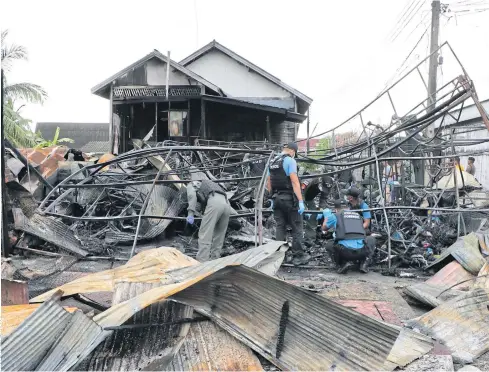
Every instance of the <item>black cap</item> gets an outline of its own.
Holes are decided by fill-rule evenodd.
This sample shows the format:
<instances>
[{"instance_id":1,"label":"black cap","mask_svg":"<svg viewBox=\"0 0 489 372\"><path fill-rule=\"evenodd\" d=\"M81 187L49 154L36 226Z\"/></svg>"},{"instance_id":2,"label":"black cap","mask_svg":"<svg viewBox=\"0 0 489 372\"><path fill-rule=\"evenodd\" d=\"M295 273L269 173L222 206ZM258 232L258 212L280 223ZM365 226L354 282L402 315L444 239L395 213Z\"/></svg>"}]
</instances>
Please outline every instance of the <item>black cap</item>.
<instances>
[{"instance_id":1,"label":"black cap","mask_svg":"<svg viewBox=\"0 0 489 372\"><path fill-rule=\"evenodd\" d=\"M359 192L361 191L354 187L349 188L346 193L347 196L351 196L355 198L357 198L359 197L361 193Z\"/></svg>"},{"instance_id":2,"label":"black cap","mask_svg":"<svg viewBox=\"0 0 489 372\"><path fill-rule=\"evenodd\" d=\"M293 150L297 153L298 151L298 147L297 143L293 142L289 142L289 143L284 145L284 148L287 148Z\"/></svg>"},{"instance_id":3,"label":"black cap","mask_svg":"<svg viewBox=\"0 0 489 372\"><path fill-rule=\"evenodd\" d=\"M336 209L340 209L346 207L346 205L347 205L345 201L341 199L338 199L334 201L334 208Z\"/></svg>"}]
</instances>

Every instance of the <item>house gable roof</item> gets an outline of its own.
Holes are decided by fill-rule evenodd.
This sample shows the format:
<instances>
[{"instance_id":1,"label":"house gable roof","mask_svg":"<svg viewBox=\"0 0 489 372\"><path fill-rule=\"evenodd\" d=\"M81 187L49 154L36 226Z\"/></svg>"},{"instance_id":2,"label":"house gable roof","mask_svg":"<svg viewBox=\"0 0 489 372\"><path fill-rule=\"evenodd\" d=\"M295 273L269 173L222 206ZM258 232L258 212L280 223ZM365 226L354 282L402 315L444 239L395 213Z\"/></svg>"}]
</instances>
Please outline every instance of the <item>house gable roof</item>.
<instances>
[{"instance_id":1,"label":"house gable roof","mask_svg":"<svg viewBox=\"0 0 489 372\"><path fill-rule=\"evenodd\" d=\"M141 66L152 58L156 58L167 64L168 62L168 57L162 54L162 53L155 49L154 51L110 77L92 88L91 93L107 98L107 93L106 91L109 85L115 80L128 73L128 72ZM175 61L170 60L170 66L193 79L208 88L214 91L220 95L225 95L219 87L208 81L192 71Z\"/></svg>"},{"instance_id":2,"label":"house gable roof","mask_svg":"<svg viewBox=\"0 0 489 372\"><path fill-rule=\"evenodd\" d=\"M214 49L218 50L262 76L268 80L276 84L297 97L309 104L311 104L313 100L309 97L288 85L283 82L278 78L272 75L266 71L237 54L216 41L214 40L203 47L181 61L180 60L180 65L187 66L194 61Z\"/></svg>"}]
</instances>

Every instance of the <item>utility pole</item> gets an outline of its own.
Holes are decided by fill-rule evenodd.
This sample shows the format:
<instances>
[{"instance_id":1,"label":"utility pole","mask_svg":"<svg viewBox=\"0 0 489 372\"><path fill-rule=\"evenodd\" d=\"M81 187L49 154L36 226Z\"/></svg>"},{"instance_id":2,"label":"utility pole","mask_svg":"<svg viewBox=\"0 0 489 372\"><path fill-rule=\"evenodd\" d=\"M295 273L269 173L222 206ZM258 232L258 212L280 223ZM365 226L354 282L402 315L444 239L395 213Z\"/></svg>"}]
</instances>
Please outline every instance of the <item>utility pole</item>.
<instances>
[{"instance_id":1,"label":"utility pole","mask_svg":"<svg viewBox=\"0 0 489 372\"><path fill-rule=\"evenodd\" d=\"M432 4L432 15L431 28L430 49L429 70L428 89L428 111L433 111L436 100L437 82L438 57L438 53L435 53L439 47L438 43L439 39L439 33L440 19L441 7L440 0L433 0L431 6Z\"/></svg>"},{"instance_id":2,"label":"utility pole","mask_svg":"<svg viewBox=\"0 0 489 372\"><path fill-rule=\"evenodd\" d=\"M438 59L438 55L437 51L439 47L438 43L439 41L439 33L441 6L440 0L433 0L431 4L432 8L431 33L430 40L430 52L429 67L428 88L427 111L428 113L434 110L436 102L437 82ZM423 179L426 186L430 181L429 175L425 170L425 162L421 161L421 166L416 176L416 182L418 183ZM430 124L425 133L428 138L432 138L435 134L435 122ZM440 155L440 151L434 151L432 155ZM435 139L434 143L440 142Z\"/></svg>"}]
</instances>

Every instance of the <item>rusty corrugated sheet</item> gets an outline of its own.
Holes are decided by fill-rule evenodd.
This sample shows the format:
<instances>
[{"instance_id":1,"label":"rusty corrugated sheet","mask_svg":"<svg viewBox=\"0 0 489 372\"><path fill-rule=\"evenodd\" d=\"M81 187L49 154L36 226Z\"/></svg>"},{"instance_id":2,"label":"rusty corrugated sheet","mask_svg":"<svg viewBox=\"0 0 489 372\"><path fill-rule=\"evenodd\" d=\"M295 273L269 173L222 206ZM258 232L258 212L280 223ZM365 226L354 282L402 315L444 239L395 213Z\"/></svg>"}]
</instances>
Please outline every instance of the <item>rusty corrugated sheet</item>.
<instances>
[{"instance_id":1,"label":"rusty corrugated sheet","mask_svg":"<svg viewBox=\"0 0 489 372\"><path fill-rule=\"evenodd\" d=\"M446 286L453 287L453 289L464 290L468 290L472 285L471 279L475 276L466 270L464 268L461 264L456 261L452 261L444 267L433 276L425 282L433 285Z\"/></svg>"},{"instance_id":2,"label":"rusty corrugated sheet","mask_svg":"<svg viewBox=\"0 0 489 372\"><path fill-rule=\"evenodd\" d=\"M391 371L399 367L403 367L431 351L433 348L433 340L429 337L406 328L400 328L400 334L395 343L384 365L383 370L387 370Z\"/></svg>"},{"instance_id":3,"label":"rusty corrugated sheet","mask_svg":"<svg viewBox=\"0 0 489 372\"><path fill-rule=\"evenodd\" d=\"M224 331L214 325L187 324L170 327L160 327L135 330L117 330L88 357L82 363L79 367L89 370L134 370L139 368L162 369L166 367L176 353L179 361L185 361L188 365L205 367L201 360L206 355L214 355L212 365L218 370L228 370L232 367L242 366L239 370L254 370L261 365L249 349ZM245 254L239 254L234 257L218 260L220 263L208 263L206 270L214 271L228 263L244 262L255 266L258 270L274 275L283 261L285 250L279 248L284 244L279 242L266 247L261 247ZM127 324L168 322L191 316L193 311L190 307L180 304L181 309L168 302L158 302L141 311L131 318ZM179 266L188 268L199 263L193 259L183 260L184 255L174 250L168 250L164 256L160 250L152 250L140 253L128 262L128 264L140 264L159 255L173 262L167 268ZM119 283L112 303L117 304L143 294L150 289L162 284L136 283ZM187 271L186 275L189 277L202 275L203 269ZM183 340L190 327L195 330ZM222 349L223 340L227 340L225 344L228 348ZM202 330L204 326L205 334L196 330ZM237 354L240 360L234 360ZM179 339L171 340L178 335ZM192 337L199 334L198 338Z\"/></svg>"},{"instance_id":4,"label":"rusty corrugated sheet","mask_svg":"<svg viewBox=\"0 0 489 372\"><path fill-rule=\"evenodd\" d=\"M230 266L173 295L171 299L191 305L199 312L208 316L224 329L282 369L288 370L381 370L399 334L399 329L365 316L332 301L244 266Z\"/></svg>"},{"instance_id":5,"label":"rusty corrugated sheet","mask_svg":"<svg viewBox=\"0 0 489 372\"><path fill-rule=\"evenodd\" d=\"M160 370L169 362L182 343L189 329L189 323L164 326L159 326L131 329L122 329L113 331L94 351L77 366L77 370L96 371L129 371L145 369ZM193 309L187 305L166 301L162 301L151 305L140 311L123 324L158 324L172 322L192 317ZM115 305L141 294L159 285L154 283L126 283L117 284L112 302Z\"/></svg>"},{"instance_id":6,"label":"rusty corrugated sheet","mask_svg":"<svg viewBox=\"0 0 489 372\"><path fill-rule=\"evenodd\" d=\"M473 232L463 237L460 237L455 243L446 250L445 250L441 256L426 268L436 268L443 264L445 260L449 259L449 256L453 256L466 270L474 275L477 275L479 271L485 263L479 248L479 240Z\"/></svg>"},{"instance_id":7,"label":"rusty corrugated sheet","mask_svg":"<svg viewBox=\"0 0 489 372\"><path fill-rule=\"evenodd\" d=\"M30 315L42 304L23 304L25 305L20 305L2 306L1 311L1 336L3 337L7 336L14 330ZM71 313L78 309L74 307L64 307L65 310Z\"/></svg>"},{"instance_id":8,"label":"rusty corrugated sheet","mask_svg":"<svg viewBox=\"0 0 489 372\"><path fill-rule=\"evenodd\" d=\"M29 301L29 295L28 286L27 282L19 281L14 281L5 279L1 279L1 306L14 305L27 304Z\"/></svg>"},{"instance_id":9,"label":"rusty corrugated sheet","mask_svg":"<svg viewBox=\"0 0 489 372\"><path fill-rule=\"evenodd\" d=\"M50 217L45 217L35 213L31 218L27 219L20 208L13 208L12 210L15 222L15 229L22 231L40 238L55 245L60 248L73 254L79 257L84 257L88 255L88 252L84 249L79 241L71 230L67 229L66 225L60 221Z\"/></svg>"},{"instance_id":10,"label":"rusty corrugated sheet","mask_svg":"<svg viewBox=\"0 0 489 372\"><path fill-rule=\"evenodd\" d=\"M132 261L141 266L125 265L115 269L88 275L31 299L31 302L40 302L44 301L57 290L62 290L65 295L105 291L113 291L115 281L150 282L160 282L164 284L177 283L218 269L228 265L241 264L256 268L265 273L275 273L284 258L287 247L283 242L272 242L265 245L236 254L190 267L182 267L179 262L184 261L196 263L197 261L191 259L179 252L179 259L171 262L180 266L170 266L161 258L155 261L150 260ZM165 250L162 254L167 256L170 261L177 253Z\"/></svg>"},{"instance_id":11,"label":"rusty corrugated sheet","mask_svg":"<svg viewBox=\"0 0 489 372\"><path fill-rule=\"evenodd\" d=\"M475 358L489 350L489 292L484 289L478 288L474 290L444 303L419 318L409 321L409 326L420 330L427 335L435 338L447 346L450 351L464 357Z\"/></svg>"},{"instance_id":12,"label":"rusty corrugated sheet","mask_svg":"<svg viewBox=\"0 0 489 372\"><path fill-rule=\"evenodd\" d=\"M434 285L430 283L427 282L423 283L418 283L410 286L404 289L404 293L413 298L423 303L432 307L436 307L440 305L446 301L456 297L464 292L452 289L451 290L449 285Z\"/></svg>"},{"instance_id":13,"label":"rusty corrugated sheet","mask_svg":"<svg viewBox=\"0 0 489 372\"><path fill-rule=\"evenodd\" d=\"M236 339L226 331L222 329L211 321L202 322L191 324L190 329L181 347L165 370L170 371L262 371L263 369L260 362L250 348Z\"/></svg>"},{"instance_id":14,"label":"rusty corrugated sheet","mask_svg":"<svg viewBox=\"0 0 489 372\"><path fill-rule=\"evenodd\" d=\"M461 294L460 290L467 290L472 287L473 283L471 280L475 277L461 266L457 261L452 261L424 283L417 283L404 289L404 293L429 306L436 307L444 302Z\"/></svg>"},{"instance_id":15,"label":"rusty corrugated sheet","mask_svg":"<svg viewBox=\"0 0 489 372\"><path fill-rule=\"evenodd\" d=\"M13 371L25 371L34 370L60 335L72 316L57 303L58 296L49 300L44 303L29 316L8 336L2 342L2 370Z\"/></svg>"},{"instance_id":16,"label":"rusty corrugated sheet","mask_svg":"<svg viewBox=\"0 0 489 372\"><path fill-rule=\"evenodd\" d=\"M212 275L230 263L232 265L236 265L238 260L257 267L262 260L267 263L261 268L265 270L270 270L278 265L272 260L283 260L286 248L285 242L274 242L267 245L263 246L232 256L191 267L169 271L161 274L162 278L161 287L154 288L128 300L112 306L111 308L95 316L92 320L102 327L112 327L121 325L143 309L151 305L159 302ZM59 364L68 369L74 366L89 355L112 331L105 331L98 335L87 335L82 339L77 347L77 351L76 355L72 352L67 354ZM197 271L193 268L201 268ZM166 284L170 282L173 284Z\"/></svg>"},{"instance_id":17,"label":"rusty corrugated sheet","mask_svg":"<svg viewBox=\"0 0 489 372\"><path fill-rule=\"evenodd\" d=\"M90 319L79 310L77 310L71 315L69 323L38 366L35 370L42 371L67 371L73 364L77 360L77 356L85 349L84 339L95 339L103 333L103 329Z\"/></svg>"}]
</instances>

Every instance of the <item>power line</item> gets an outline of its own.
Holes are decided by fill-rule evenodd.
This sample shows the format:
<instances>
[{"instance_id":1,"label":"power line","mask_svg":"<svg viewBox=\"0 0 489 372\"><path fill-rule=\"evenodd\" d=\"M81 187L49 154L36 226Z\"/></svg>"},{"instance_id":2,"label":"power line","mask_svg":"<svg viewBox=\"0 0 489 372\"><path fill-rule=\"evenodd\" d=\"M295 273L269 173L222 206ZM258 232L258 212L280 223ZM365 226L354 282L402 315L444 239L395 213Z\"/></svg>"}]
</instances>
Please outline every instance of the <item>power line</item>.
<instances>
[{"instance_id":1,"label":"power line","mask_svg":"<svg viewBox=\"0 0 489 372\"><path fill-rule=\"evenodd\" d=\"M424 0L419 0L415 7L416 8L412 10L410 14L410 18L401 26L399 30L394 37L393 36L392 42L394 42L409 24L412 20L418 13L424 4Z\"/></svg>"},{"instance_id":2,"label":"power line","mask_svg":"<svg viewBox=\"0 0 489 372\"><path fill-rule=\"evenodd\" d=\"M415 3L416 0L411 0L411 2L409 6L404 12L398 19L396 23L391 31L390 35L391 39L392 37L397 31L399 27L404 21L407 14L411 9Z\"/></svg>"}]
</instances>

